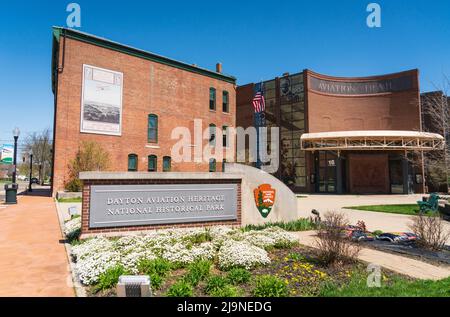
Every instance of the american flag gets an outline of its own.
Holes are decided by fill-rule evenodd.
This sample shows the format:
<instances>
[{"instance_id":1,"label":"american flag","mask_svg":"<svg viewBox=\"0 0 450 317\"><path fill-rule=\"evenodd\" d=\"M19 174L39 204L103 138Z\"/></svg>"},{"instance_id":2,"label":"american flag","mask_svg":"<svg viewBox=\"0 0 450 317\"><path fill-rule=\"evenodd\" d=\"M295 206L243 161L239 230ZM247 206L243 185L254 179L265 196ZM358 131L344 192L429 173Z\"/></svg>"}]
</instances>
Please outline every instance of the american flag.
<instances>
[{"instance_id":1,"label":"american flag","mask_svg":"<svg viewBox=\"0 0 450 317\"><path fill-rule=\"evenodd\" d=\"M259 113L265 111L265 100L261 90L257 92L253 99L253 104L255 112L255 113Z\"/></svg>"}]
</instances>

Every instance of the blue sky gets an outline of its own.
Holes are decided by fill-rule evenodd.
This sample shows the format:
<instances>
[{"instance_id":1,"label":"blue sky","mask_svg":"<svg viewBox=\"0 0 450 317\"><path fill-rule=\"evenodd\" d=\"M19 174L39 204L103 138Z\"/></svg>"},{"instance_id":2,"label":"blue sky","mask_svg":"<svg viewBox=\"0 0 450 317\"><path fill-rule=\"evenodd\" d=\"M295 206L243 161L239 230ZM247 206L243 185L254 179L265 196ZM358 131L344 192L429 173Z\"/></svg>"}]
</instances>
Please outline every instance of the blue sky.
<instances>
[{"instance_id":1,"label":"blue sky","mask_svg":"<svg viewBox=\"0 0 450 317\"><path fill-rule=\"evenodd\" d=\"M382 28L371 29L366 26L366 4L376 1L349 0L331 1L322 0L306 1L210 1L134 1L97 1L93 0L63 1L40 0L36 1L13 1L3 2L0 8L0 144L9 142L14 125L20 127L23 135L52 126L53 114L53 98L51 90L50 70L51 52L51 25L65 26L67 14L66 7L71 1L81 4L81 31L87 32L183 61L212 69L218 61L222 61L225 73L236 76L240 84L272 78L285 72L297 72L307 68L326 74L340 76L363 76L394 72L415 68L420 70L422 91L428 91L441 84L443 74L450 75L450 1L444 0L428 1L399 0L377 1L382 7Z\"/></svg>"}]
</instances>

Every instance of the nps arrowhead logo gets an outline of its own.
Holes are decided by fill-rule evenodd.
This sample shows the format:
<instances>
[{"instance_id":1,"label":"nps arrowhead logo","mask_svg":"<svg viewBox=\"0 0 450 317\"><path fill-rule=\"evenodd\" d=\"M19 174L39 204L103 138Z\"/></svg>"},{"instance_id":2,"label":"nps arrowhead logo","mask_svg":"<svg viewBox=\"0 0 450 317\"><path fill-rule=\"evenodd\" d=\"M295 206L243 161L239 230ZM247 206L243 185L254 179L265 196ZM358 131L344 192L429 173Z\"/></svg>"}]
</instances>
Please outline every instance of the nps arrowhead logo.
<instances>
[{"instance_id":1,"label":"nps arrowhead logo","mask_svg":"<svg viewBox=\"0 0 450 317\"><path fill-rule=\"evenodd\" d=\"M270 213L275 202L276 190L270 187L272 186L268 184L263 184L258 187L258 188L254 190L254 195L256 206L258 209L263 218L267 218Z\"/></svg>"}]
</instances>

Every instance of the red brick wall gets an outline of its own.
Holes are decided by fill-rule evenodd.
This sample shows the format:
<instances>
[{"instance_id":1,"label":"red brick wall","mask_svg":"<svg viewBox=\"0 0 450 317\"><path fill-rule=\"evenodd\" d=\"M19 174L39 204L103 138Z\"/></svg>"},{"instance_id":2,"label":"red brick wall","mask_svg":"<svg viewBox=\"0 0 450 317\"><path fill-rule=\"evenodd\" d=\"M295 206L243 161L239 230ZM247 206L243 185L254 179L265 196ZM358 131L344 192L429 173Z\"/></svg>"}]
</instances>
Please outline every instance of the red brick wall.
<instances>
[{"instance_id":1,"label":"red brick wall","mask_svg":"<svg viewBox=\"0 0 450 317\"><path fill-rule=\"evenodd\" d=\"M354 82L358 82L370 80L378 80L394 78L402 75L409 74L414 77L413 85L413 89L407 91L369 95L343 96L319 93L310 89L307 90L308 110L308 125L310 133L320 132L341 131L370 130L398 130L421 131L420 97L418 79L418 73L416 70L395 74L383 76L362 78L341 78L333 77L317 74L307 70L306 72L308 80L312 76L322 79L327 79L335 81Z\"/></svg>"},{"instance_id":2,"label":"red brick wall","mask_svg":"<svg viewBox=\"0 0 450 317\"><path fill-rule=\"evenodd\" d=\"M363 193L372 193L376 194L381 193L390 193L389 166L388 153L379 154L369 153L367 154L348 154L348 165L349 169L348 173L349 177L349 191L354 194Z\"/></svg>"},{"instance_id":3,"label":"red brick wall","mask_svg":"<svg viewBox=\"0 0 450 317\"><path fill-rule=\"evenodd\" d=\"M171 140L171 132L174 127L181 126L189 128L193 137L193 119L203 119L203 129L212 123L219 127L225 126L234 127L236 109L234 84L129 55L69 38L66 40L64 70L58 77L58 97L55 124L55 141L54 192L62 190L68 178L68 165L75 155L82 140L92 140L100 143L110 154L110 171L127 171L128 154L134 153L139 156L138 171L147 171L147 156L153 154L158 156L158 171L162 171L163 156L170 156L172 146L177 140ZM82 78L83 63L124 73L122 123L122 137L80 133ZM147 119L149 113L159 115L159 127L158 144L147 144ZM208 171L208 163L172 163L172 171ZM217 88L217 111L209 111L209 87ZM229 93L230 113L222 113L222 93L225 89ZM63 47L63 39L60 43L60 65L62 65ZM218 161L218 171L221 164Z\"/></svg>"},{"instance_id":4,"label":"red brick wall","mask_svg":"<svg viewBox=\"0 0 450 317\"><path fill-rule=\"evenodd\" d=\"M94 180L84 181L82 205L82 228L81 235L100 234L143 231L160 229L177 228L202 227L223 225L230 226L240 226L242 222L241 197L241 180L160 180L156 179L154 180ZM101 229L97 228L93 229L89 228L90 200L91 185L134 185L157 184L237 184L237 220L233 221L223 221L199 222L180 224L156 225L147 225L120 227L105 228Z\"/></svg>"}]
</instances>

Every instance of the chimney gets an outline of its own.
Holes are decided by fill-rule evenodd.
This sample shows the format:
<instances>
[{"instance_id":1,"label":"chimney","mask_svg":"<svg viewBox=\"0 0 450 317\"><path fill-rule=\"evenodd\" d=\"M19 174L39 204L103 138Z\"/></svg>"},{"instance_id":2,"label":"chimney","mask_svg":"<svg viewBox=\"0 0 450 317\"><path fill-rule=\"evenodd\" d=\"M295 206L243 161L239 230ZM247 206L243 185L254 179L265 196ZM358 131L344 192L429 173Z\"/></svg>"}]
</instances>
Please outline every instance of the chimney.
<instances>
[{"instance_id":1,"label":"chimney","mask_svg":"<svg viewBox=\"0 0 450 317\"><path fill-rule=\"evenodd\" d=\"M222 73L222 65L220 62L216 64L216 72L218 73Z\"/></svg>"}]
</instances>

